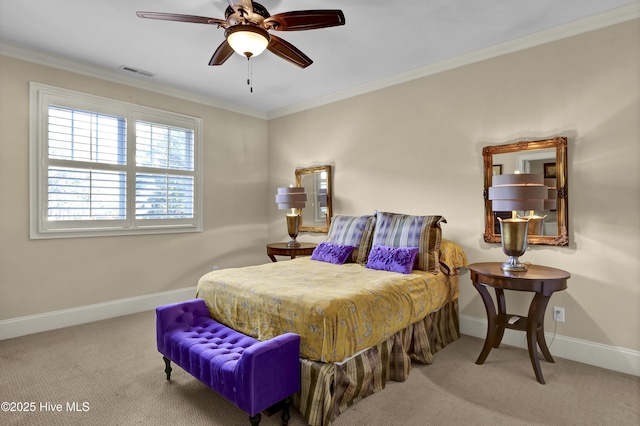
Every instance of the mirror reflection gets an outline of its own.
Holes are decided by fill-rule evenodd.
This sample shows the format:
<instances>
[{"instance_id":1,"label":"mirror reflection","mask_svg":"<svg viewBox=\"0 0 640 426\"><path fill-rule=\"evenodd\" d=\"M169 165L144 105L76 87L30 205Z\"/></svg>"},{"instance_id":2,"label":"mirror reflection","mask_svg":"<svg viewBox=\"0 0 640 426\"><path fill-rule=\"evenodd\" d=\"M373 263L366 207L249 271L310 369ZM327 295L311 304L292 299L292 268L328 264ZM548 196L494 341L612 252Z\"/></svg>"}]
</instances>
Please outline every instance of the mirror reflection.
<instances>
[{"instance_id":1,"label":"mirror reflection","mask_svg":"<svg viewBox=\"0 0 640 426\"><path fill-rule=\"evenodd\" d=\"M301 217L300 231L305 232L319 232L324 233L328 232L332 211L331 207L332 201L331 196L332 192L331 183L331 166L321 166L317 167L296 169L295 173L296 177L296 186L304 187L307 195L307 201L306 206L301 213Z\"/></svg>"},{"instance_id":2,"label":"mirror reflection","mask_svg":"<svg viewBox=\"0 0 640 426\"><path fill-rule=\"evenodd\" d=\"M530 151L505 153L493 155L493 176L500 174L527 173L544 175L545 186L552 188L551 192L556 199L557 195L556 187L557 187L555 170L556 160L556 150L550 148ZM548 209L537 211L518 211L517 216L531 219L528 228L528 235L539 235L554 236L558 234L557 217L557 202L552 205L544 206ZM511 216L511 212L494 212L495 220L499 217L503 219ZM500 228L498 225L495 229L496 234L500 234Z\"/></svg>"},{"instance_id":3,"label":"mirror reflection","mask_svg":"<svg viewBox=\"0 0 640 426\"><path fill-rule=\"evenodd\" d=\"M488 198L488 189L492 184L492 177L501 174L526 173L540 174L544 176L544 183L548 188L549 199L545 201L545 209L537 211L523 211L517 212L518 216L530 219L528 230L528 244L568 245L568 225L567 204L568 200L567 183L567 168L566 159L567 139L563 137L551 139L538 141L522 142L497 146L488 146L483 149L485 169L485 233L484 238L486 242L501 242L500 228L498 218L504 219L512 217L512 212L501 212L492 210L491 202Z\"/></svg>"}]
</instances>

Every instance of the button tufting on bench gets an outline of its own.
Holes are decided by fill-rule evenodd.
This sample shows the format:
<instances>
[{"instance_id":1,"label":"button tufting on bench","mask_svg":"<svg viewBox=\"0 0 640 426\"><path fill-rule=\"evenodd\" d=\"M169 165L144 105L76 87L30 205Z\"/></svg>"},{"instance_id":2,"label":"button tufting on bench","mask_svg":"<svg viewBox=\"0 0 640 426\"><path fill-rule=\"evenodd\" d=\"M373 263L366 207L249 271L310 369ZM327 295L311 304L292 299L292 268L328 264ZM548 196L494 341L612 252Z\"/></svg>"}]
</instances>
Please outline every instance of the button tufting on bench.
<instances>
[{"instance_id":1,"label":"button tufting on bench","mask_svg":"<svg viewBox=\"0 0 640 426\"><path fill-rule=\"evenodd\" d=\"M157 307L156 312L156 334L158 351L162 353L165 360L167 381L170 377L171 371L170 361L174 362L222 396L249 414L252 426L260 422L260 412L281 401L285 401L282 417L283 425L287 424L289 417L288 407L291 400L291 395L299 391L300 385L300 374L299 355L300 337L292 333L287 333L269 340L261 341L238 332L217 322L211 318L204 300L194 299L189 301Z\"/></svg>"}]
</instances>

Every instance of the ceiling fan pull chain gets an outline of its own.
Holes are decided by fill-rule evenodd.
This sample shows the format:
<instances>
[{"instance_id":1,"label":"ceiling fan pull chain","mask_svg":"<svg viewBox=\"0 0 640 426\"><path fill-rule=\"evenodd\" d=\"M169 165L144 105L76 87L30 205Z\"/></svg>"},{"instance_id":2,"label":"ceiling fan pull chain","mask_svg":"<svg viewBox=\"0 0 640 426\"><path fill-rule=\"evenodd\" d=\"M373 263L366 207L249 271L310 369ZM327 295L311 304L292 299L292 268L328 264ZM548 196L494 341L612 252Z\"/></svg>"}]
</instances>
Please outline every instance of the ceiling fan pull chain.
<instances>
[{"instance_id":1,"label":"ceiling fan pull chain","mask_svg":"<svg viewBox=\"0 0 640 426\"><path fill-rule=\"evenodd\" d=\"M251 56L247 56L248 62L248 74L247 83L250 87L250 93L253 93L252 80L252 65Z\"/></svg>"}]
</instances>

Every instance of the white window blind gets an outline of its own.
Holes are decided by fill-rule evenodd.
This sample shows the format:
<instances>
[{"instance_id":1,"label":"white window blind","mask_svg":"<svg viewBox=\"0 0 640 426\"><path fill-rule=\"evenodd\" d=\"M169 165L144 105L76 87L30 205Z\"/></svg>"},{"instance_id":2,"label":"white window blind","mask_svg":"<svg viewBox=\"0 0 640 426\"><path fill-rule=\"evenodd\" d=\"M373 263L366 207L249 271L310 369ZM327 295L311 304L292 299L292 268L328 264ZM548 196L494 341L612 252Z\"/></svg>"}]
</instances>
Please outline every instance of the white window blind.
<instances>
[{"instance_id":1,"label":"white window blind","mask_svg":"<svg viewBox=\"0 0 640 426\"><path fill-rule=\"evenodd\" d=\"M48 105L47 147L48 159L48 204L47 221L100 220L126 220L126 174L124 170L109 170L103 167L107 165L126 166L126 118L101 114L53 105Z\"/></svg>"},{"instance_id":2,"label":"white window blind","mask_svg":"<svg viewBox=\"0 0 640 426\"><path fill-rule=\"evenodd\" d=\"M172 218L188 218L193 216L193 178L188 176L180 176L165 174L136 174L136 218L143 219Z\"/></svg>"},{"instance_id":3,"label":"white window blind","mask_svg":"<svg viewBox=\"0 0 640 426\"><path fill-rule=\"evenodd\" d=\"M124 220L126 216L126 175L122 172L115 172L86 169L75 169L49 166L48 171L48 221L99 220Z\"/></svg>"},{"instance_id":4,"label":"white window blind","mask_svg":"<svg viewBox=\"0 0 640 426\"><path fill-rule=\"evenodd\" d=\"M31 90L31 238L40 238L169 232L201 231L201 183L199 154L201 147L201 123L200 119L32 83Z\"/></svg>"},{"instance_id":5,"label":"white window blind","mask_svg":"<svg viewBox=\"0 0 640 426\"><path fill-rule=\"evenodd\" d=\"M136 218L143 219L174 218L187 218L193 215L194 182L192 174L194 161L193 154L193 131L141 121L137 121L136 126L136 165L152 171L172 170L165 173L136 173L136 203L135 210Z\"/></svg>"}]
</instances>

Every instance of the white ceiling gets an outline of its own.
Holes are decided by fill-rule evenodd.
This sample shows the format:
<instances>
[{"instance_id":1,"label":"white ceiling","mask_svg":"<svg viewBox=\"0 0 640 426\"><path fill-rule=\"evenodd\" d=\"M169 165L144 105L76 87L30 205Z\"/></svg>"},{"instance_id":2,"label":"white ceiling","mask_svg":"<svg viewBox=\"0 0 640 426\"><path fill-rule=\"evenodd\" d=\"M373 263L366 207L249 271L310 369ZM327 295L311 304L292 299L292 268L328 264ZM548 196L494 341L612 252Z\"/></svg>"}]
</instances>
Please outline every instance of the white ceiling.
<instances>
[{"instance_id":1,"label":"white ceiling","mask_svg":"<svg viewBox=\"0 0 640 426\"><path fill-rule=\"evenodd\" d=\"M192 93L199 97L232 109L265 115L368 87L375 87L380 82L484 49L551 31L555 28L606 13L620 15L620 10L637 16L640 2L635 0L405 0L398 2L387 0L260 0L272 15L292 10L341 9L345 15L347 25L317 30L275 33L280 37L292 43L315 62L304 70L279 58L268 51L253 59L253 94L247 85L247 59L235 54L223 66L209 67L208 62L213 52L224 39L224 30L211 25L141 19L135 15L137 10L197 15L224 19L226 0L0 0L0 53L37 58L41 63L54 58L58 63L92 74L158 89L162 86L169 93ZM123 65L154 73L154 77L146 77L119 70Z\"/></svg>"}]
</instances>

